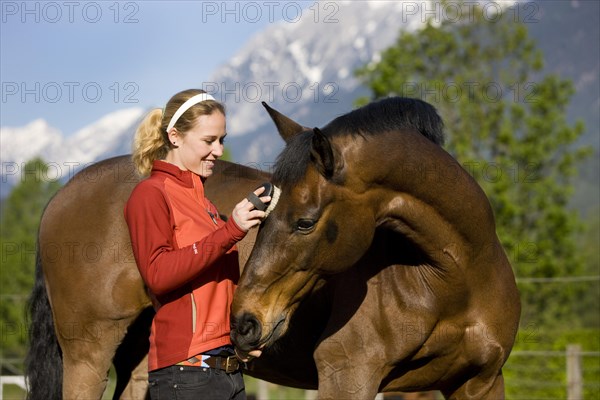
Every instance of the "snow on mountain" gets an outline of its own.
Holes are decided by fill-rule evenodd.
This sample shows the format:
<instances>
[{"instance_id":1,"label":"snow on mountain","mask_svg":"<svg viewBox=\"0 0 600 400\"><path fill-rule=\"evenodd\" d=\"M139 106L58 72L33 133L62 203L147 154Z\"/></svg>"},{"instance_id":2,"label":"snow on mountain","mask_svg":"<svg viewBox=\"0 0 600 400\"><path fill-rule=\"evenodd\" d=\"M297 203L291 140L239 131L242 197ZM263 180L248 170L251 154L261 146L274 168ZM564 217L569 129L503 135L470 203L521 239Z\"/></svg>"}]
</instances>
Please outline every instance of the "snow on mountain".
<instances>
[{"instance_id":1,"label":"snow on mountain","mask_svg":"<svg viewBox=\"0 0 600 400\"><path fill-rule=\"evenodd\" d=\"M96 122L83 128L76 133L65 142L65 150L61 158L65 160L68 156L73 160L77 160L83 163L89 163L103 158L119 149L123 148L123 144L127 145L124 153L128 153L131 147L133 135L138 123L146 111L142 108L130 108L121 110L108 114Z\"/></svg>"},{"instance_id":2,"label":"snow on mountain","mask_svg":"<svg viewBox=\"0 0 600 400\"><path fill-rule=\"evenodd\" d=\"M0 128L0 156L3 163L10 162L15 162L20 164L37 156L47 157L59 148L63 138L60 130L52 127L43 119L37 119L22 127L4 127Z\"/></svg>"},{"instance_id":3,"label":"snow on mountain","mask_svg":"<svg viewBox=\"0 0 600 400\"><path fill-rule=\"evenodd\" d=\"M93 123L83 128L70 137L66 139L60 131L41 119L35 120L23 127L0 127L0 139L2 166L2 193L21 178L21 172L26 162L37 156L53 166L55 170L63 171L68 174L95 161L119 154L129 153L136 126L142 117L145 110L141 108L130 108L110 113Z\"/></svg>"}]
</instances>

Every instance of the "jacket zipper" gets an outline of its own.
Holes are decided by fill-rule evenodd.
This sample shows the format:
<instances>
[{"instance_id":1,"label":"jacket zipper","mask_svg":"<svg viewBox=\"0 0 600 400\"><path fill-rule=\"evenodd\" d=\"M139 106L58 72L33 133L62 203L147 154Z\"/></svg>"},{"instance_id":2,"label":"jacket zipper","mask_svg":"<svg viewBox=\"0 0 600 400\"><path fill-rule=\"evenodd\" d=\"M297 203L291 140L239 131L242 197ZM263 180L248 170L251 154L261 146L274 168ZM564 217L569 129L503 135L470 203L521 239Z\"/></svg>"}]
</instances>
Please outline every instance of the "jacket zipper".
<instances>
[{"instance_id":1,"label":"jacket zipper","mask_svg":"<svg viewBox=\"0 0 600 400\"><path fill-rule=\"evenodd\" d=\"M193 293L194 292L190 293L191 298L192 314L192 333L195 333L196 329L197 313L195 298Z\"/></svg>"},{"instance_id":2,"label":"jacket zipper","mask_svg":"<svg viewBox=\"0 0 600 400\"><path fill-rule=\"evenodd\" d=\"M196 179L193 178L192 180L194 188L194 193L197 200L201 207L204 207L204 210L207 212L214 224L218 226L218 223L214 214L209 211L206 207L205 201L198 196ZM196 331L197 315L197 307L195 301L194 293L189 293L191 298L192 316L192 331L193 335Z\"/></svg>"},{"instance_id":3,"label":"jacket zipper","mask_svg":"<svg viewBox=\"0 0 600 400\"><path fill-rule=\"evenodd\" d=\"M206 204L204 204L204 202L198 195L196 183L196 179L192 179L192 180L194 187L194 193L196 198L198 202L205 210L215 225L218 226L218 224L216 216L206 208Z\"/></svg>"},{"instance_id":4,"label":"jacket zipper","mask_svg":"<svg viewBox=\"0 0 600 400\"><path fill-rule=\"evenodd\" d=\"M211 212L207 210L206 210L209 215L216 226L217 225L218 225L215 215Z\"/></svg>"}]
</instances>

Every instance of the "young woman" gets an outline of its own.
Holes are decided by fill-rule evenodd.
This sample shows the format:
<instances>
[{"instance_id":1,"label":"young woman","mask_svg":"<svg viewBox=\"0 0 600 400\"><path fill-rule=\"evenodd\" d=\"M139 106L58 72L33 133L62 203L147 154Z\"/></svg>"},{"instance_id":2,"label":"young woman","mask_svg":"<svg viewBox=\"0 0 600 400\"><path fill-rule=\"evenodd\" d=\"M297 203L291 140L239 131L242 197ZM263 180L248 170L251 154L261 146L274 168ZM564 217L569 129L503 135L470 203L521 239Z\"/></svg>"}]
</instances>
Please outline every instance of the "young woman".
<instances>
[{"instance_id":1,"label":"young woman","mask_svg":"<svg viewBox=\"0 0 600 400\"><path fill-rule=\"evenodd\" d=\"M238 255L234 245L266 215L245 199L237 204L226 222L221 219L215 206L205 197L203 182L213 174L214 163L223 153L223 141L226 135L225 111L223 106L202 90L186 90L173 96L163 110L157 109L150 112L139 126L134 139L133 159L139 173L150 176L135 187L125 207L125 216L129 229L137 266L154 302L156 312L151 329L149 359L149 390L152 399L246 399L243 378L230 341L229 313L234 290L239 277ZM265 203L271 200L266 195L260 199ZM260 196L263 187L254 192Z\"/></svg>"}]
</instances>

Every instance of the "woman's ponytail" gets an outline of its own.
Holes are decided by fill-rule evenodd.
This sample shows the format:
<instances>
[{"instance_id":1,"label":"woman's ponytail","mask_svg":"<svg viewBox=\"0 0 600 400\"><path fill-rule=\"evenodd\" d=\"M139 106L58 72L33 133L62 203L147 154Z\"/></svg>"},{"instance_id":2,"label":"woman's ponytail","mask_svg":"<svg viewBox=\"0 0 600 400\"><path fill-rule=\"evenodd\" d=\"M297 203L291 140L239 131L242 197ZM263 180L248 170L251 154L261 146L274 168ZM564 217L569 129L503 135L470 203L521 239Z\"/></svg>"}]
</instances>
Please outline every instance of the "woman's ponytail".
<instances>
[{"instance_id":1,"label":"woman's ponytail","mask_svg":"<svg viewBox=\"0 0 600 400\"><path fill-rule=\"evenodd\" d=\"M154 161L165 157L169 148L161 132L162 126L163 111L157 108L149 112L140 124L137 129L134 137L132 158L135 166L138 172L141 176L146 176L150 174L152 167Z\"/></svg>"}]
</instances>

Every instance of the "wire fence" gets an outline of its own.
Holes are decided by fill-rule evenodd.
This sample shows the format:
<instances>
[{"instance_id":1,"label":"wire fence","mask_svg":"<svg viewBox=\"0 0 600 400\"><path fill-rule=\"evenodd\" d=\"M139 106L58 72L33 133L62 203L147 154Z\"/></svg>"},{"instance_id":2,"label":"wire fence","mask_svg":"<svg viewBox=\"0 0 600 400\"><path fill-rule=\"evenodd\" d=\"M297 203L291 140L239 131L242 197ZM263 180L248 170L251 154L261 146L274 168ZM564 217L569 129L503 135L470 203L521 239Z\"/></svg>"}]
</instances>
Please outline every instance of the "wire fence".
<instances>
[{"instance_id":1,"label":"wire fence","mask_svg":"<svg viewBox=\"0 0 600 400\"><path fill-rule=\"evenodd\" d=\"M505 377L507 399L562 399L575 400L600 398L600 351L582 351L580 345L568 345L566 351L513 351L503 370Z\"/></svg>"}]
</instances>

